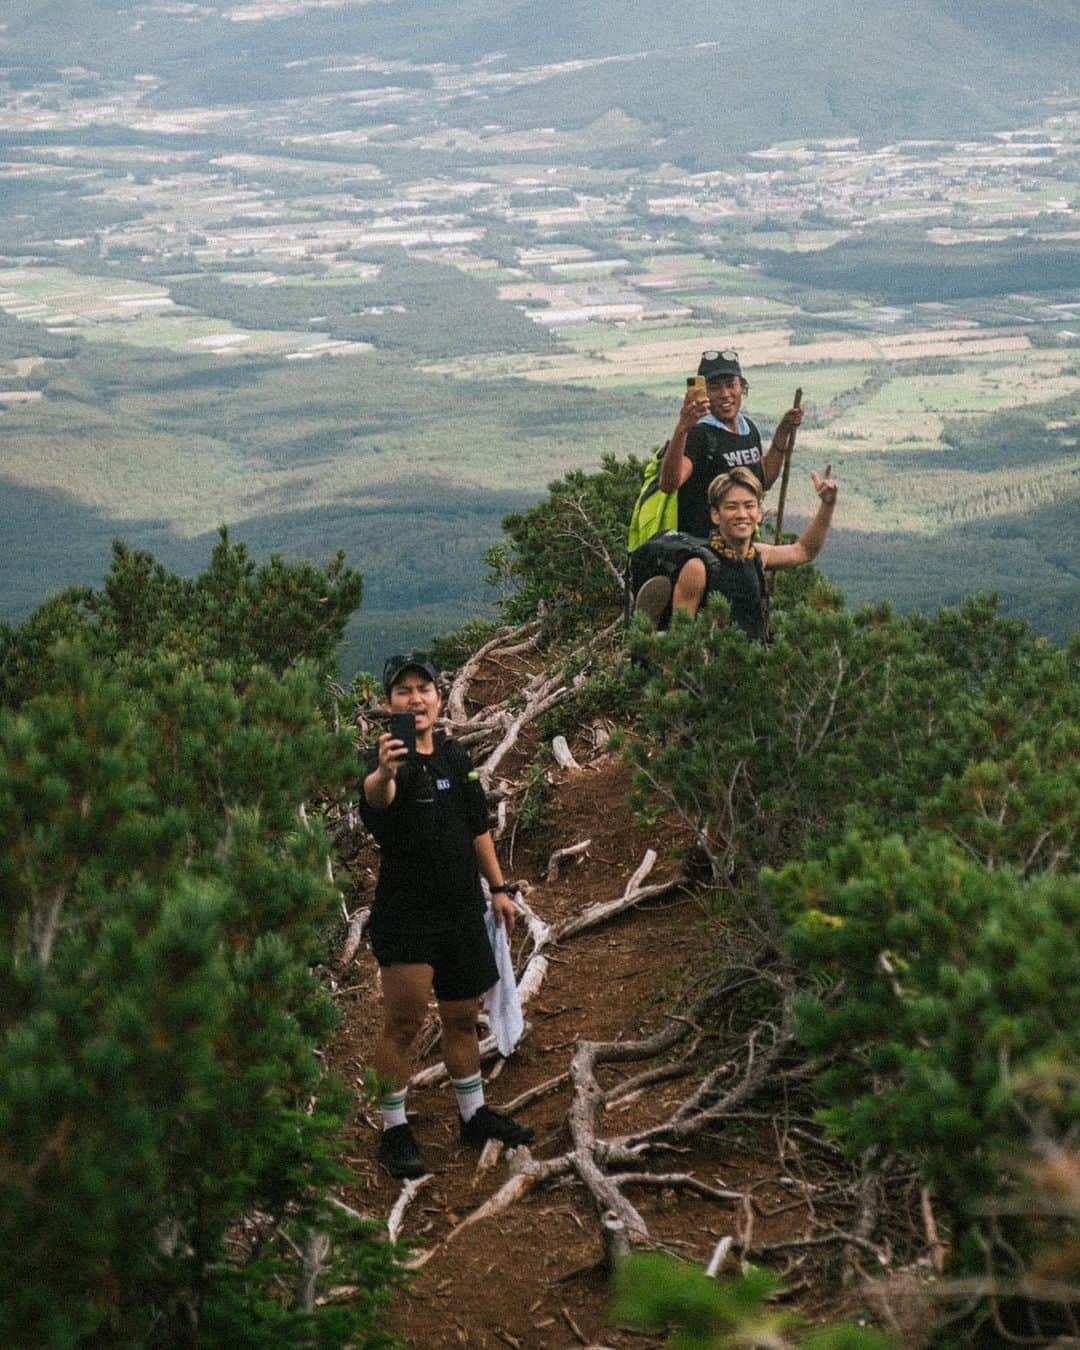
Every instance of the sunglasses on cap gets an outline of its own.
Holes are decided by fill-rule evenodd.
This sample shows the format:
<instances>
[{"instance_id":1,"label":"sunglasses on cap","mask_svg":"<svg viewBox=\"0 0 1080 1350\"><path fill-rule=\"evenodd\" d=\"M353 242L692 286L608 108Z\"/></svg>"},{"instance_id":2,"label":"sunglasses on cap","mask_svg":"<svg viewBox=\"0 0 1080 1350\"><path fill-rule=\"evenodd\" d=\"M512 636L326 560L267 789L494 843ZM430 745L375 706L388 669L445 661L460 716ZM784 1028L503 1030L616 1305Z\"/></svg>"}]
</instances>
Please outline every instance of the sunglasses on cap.
<instances>
[{"instance_id":1,"label":"sunglasses on cap","mask_svg":"<svg viewBox=\"0 0 1080 1350\"><path fill-rule=\"evenodd\" d=\"M738 360L738 353L733 349L714 350L706 350L701 353L701 359L707 361L723 360L737 362Z\"/></svg>"}]
</instances>

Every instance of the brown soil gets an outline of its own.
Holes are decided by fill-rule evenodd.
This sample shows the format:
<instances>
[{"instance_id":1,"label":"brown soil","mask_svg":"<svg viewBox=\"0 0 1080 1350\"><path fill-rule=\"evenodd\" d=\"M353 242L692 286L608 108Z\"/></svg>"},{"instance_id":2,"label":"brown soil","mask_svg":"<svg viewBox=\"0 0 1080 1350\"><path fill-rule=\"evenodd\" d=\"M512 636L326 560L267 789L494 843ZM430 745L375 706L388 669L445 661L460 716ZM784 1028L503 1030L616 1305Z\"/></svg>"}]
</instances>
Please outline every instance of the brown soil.
<instances>
[{"instance_id":1,"label":"brown soil","mask_svg":"<svg viewBox=\"0 0 1080 1350\"><path fill-rule=\"evenodd\" d=\"M612 1326L597 1210L587 1190L575 1180L534 1188L507 1212L471 1225L443 1246L447 1234L496 1190L508 1175L504 1160L478 1178L476 1152L459 1144L453 1093L446 1085L409 1091L409 1117L432 1174L407 1211L402 1235L431 1256L395 1301L391 1327L409 1347L508 1346L541 1350L583 1345L619 1347L661 1345L663 1341ZM494 1107L566 1072L579 1040L637 1039L685 1009L703 972L703 902L690 891L678 888L671 897L653 901L564 943L553 955L543 988L527 1011L530 1027L515 1053L487 1075L487 1099ZM601 754L580 771L552 770L554 792L541 834L517 835L510 875L531 880L530 905L552 923L590 903L620 896L648 846L661 856L649 882L679 875L679 854L686 842L670 822L644 829L629 809L629 772L620 757ZM814 1189L806 1177L810 1159L789 1150L782 1160L773 1124L738 1121L653 1169L687 1171L714 1186L753 1193L753 1241L784 1241L804 1232ZM658 1242L688 1259L706 1265L719 1239L747 1220L741 1207L670 1190L635 1188L631 1196ZM339 982L343 1023L330 1053L331 1064L349 1081L360 1082L380 1020L378 975L368 947ZM352 1127L348 1163L360 1180L342 1196L364 1214L389 1214L401 1187L375 1167L378 1109L359 1105ZM661 1084L608 1112L603 1124L617 1135L664 1118L689 1090L686 1079ZM534 1157L547 1159L568 1149L566 1083L517 1114L535 1128ZM587 854L570 862L553 885L543 882L550 852L588 838ZM486 673L473 692L494 698L517 673L512 664ZM372 875L373 857L357 857L353 874L363 885ZM821 1308L820 1292L829 1250L817 1259L814 1305ZM515 758L518 772L535 751L526 739ZM590 751L585 742L571 746L583 764ZM804 1270L787 1281L798 1295ZM607 1070L606 1087L620 1080Z\"/></svg>"}]
</instances>

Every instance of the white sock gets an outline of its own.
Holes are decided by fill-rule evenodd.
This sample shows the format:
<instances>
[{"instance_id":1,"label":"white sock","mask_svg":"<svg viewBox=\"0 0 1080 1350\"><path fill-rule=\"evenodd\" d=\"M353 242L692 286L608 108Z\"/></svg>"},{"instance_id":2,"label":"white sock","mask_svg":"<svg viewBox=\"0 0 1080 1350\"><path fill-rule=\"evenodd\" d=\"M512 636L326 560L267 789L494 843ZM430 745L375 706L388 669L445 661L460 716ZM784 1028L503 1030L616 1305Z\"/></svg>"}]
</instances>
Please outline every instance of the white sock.
<instances>
[{"instance_id":1,"label":"white sock","mask_svg":"<svg viewBox=\"0 0 1080 1350\"><path fill-rule=\"evenodd\" d=\"M464 1079L459 1080L451 1079L451 1083L456 1096L460 1114L463 1121L468 1121L484 1103L484 1093L482 1077L479 1072Z\"/></svg>"},{"instance_id":2,"label":"white sock","mask_svg":"<svg viewBox=\"0 0 1080 1350\"><path fill-rule=\"evenodd\" d=\"M379 1103L383 1118L383 1129L387 1130L393 1127L406 1124L405 1102L407 1089L403 1089L380 1098Z\"/></svg>"}]
</instances>

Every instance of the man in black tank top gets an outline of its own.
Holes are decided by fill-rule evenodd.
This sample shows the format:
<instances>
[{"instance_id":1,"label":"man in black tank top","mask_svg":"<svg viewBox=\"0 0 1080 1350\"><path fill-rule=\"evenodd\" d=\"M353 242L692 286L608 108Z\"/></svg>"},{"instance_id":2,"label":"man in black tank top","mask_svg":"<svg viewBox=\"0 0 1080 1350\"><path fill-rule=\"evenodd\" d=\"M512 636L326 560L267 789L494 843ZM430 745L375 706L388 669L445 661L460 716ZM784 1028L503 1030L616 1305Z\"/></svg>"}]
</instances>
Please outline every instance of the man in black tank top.
<instances>
[{"instance_id":1,"label":"man in black tank top","mask_svg":"<svg viewBox=\"0 0 1080 1350\"><path fill-rule=\"evenodd\" d=\"M838 489L829 465L822 476L811 470L811 478L820 501L817 514L794 544L770 545L754 539L762 514L762 489L756 477L743 467L718 476L709 487L710 514L714 526L706 550L690 549L675 582L673 606L694 614L702 603L698 597L718 593L728 598L732 620L751 640L767 641L769 606L764 574L767 569L798 566L812 561L823 547L831 522Z\"/></svg>"}]
</instances>

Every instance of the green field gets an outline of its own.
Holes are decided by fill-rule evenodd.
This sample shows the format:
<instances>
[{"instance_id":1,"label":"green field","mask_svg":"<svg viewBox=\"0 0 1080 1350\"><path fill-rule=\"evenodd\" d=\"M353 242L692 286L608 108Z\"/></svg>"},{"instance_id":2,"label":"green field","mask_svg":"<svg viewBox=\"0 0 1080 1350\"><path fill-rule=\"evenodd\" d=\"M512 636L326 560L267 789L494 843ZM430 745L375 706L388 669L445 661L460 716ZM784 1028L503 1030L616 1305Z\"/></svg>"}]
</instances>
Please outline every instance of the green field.
<instances>
[{"instance_id":1,"label":"green field","mask_svg":"<svg viewBox=\"0 0 1080 1350\"><path fill-rule=\"evenodd\" d=\"M640 69L664 77L653 91L626 87L622 62L574 67L578 51L515 88L503 78L521 58L508 48L497 70L444 52L437 32L402 34L382 77L307 63L292 41L334 45L357 14L307 14L245 26L245 53L226 58L204 7L157 8L151 27L173 34L167 74L154 67L155 42L110 9L87 34L83 9L69 10L112 82L47 64L56 36L23 2L5 42L30 42L28 64L0 98L0 391L41 399L0 405L5 444L0 531L7 544L0 618L22 614L51 587L101 577L113 532L194 571L223 523L258 550L325 559L342 545L368 582L348 661L377 664L379 652L456 623L490 602L482 561L504 514L534 501L559 474L596 468L605 454L642 455L667 436L701 349L739 348L751 386L746 408L767 437L801 385L806 411L789 498L792 525L814 506L806 471L832 460L843 484L839 523L874 560L869 578L854 547L836 550L836 575L857 592L925 605L949 586L961 592L1005 575L1012 603L1060 635L1076 555L1063 545L1053 557L1053 605L1038 604L1040 520L1075 502L1080 316L1075 245L1080 99L1037 104L1024 84L1024 122L1046 147L1012 166L1007 143L946 114L940 85L880 125L844 83L822 85L815 71L791 91L810 123L756 98L729 108L731 139L718 146L687 125L687 70L710 71L716 55L658 49ZM666 317L546 328L523 311L630 300ZM561 36L518 9L499 33L546 50ZM994 567L977 565L974 537L996 529ZM365 33L394 23L381 6L362 12ZM968 545L954 563L938 546L962 529ZM415 65L415 45L428 45L439 75ZM915 89L921 68L890 72Z\"/></svg>"}]
</instances>

